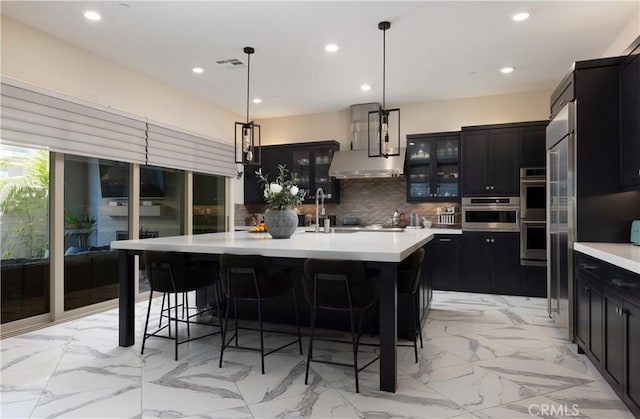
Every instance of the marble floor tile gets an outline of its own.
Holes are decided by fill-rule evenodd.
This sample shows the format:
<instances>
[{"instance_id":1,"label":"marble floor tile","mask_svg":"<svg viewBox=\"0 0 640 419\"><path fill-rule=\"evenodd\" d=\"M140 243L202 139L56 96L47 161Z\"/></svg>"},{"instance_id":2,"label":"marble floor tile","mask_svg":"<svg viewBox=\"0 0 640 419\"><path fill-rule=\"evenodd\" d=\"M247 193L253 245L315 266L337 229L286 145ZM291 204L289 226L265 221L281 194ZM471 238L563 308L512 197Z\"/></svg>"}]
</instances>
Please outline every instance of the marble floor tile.
<instances>
[{"instance_id":1,"label":"marble floor tile","mask_svg":"<svg viewBox=\"0 0 640 419\"><path fill-rule=\"evenodd\" d=\"M266 374L261 374L259 353L230 347L225 351L223 367L219 368L221 337L217 335L179 345L179 361L174 361L174 344L170 339L148 339L144 355L139 354L148 301L136 303L135 344L126 348L118 347L118 310L110 310L0 341L0 417L19 418L37 417L102 418L140 417L265 418L326 418L497 418L530 417L529 407L579 405L580 417L603 418L631 418L631 414L584 355L579 355L546 315L546 299L436 291L430 312L423 326L424 348L419 349L419 362L415 363L413 347L398 347L398 389L396 393L379 392L379 362L375 361L359 374L360 393L355 393L353 369L315 363L311 365L308 385L303 384L309 331L303 328L303 356L295 345L265 357ZM330 360L352 363L351 345L315 340L314 356ZM274 348L292 340L294 336L268 332L265 336L265 347ZM358 358L361 366L378 355L378 347L361 345ZM241 330L240 345L259 346L258 332ZM350 341L348 332L317 329L318 336ZM152 302L151 325L158 325L161 297ZM198 326L191 330L193 334L211 331L210 327ZM264 327L295 331L293 327L270 324ZM375 344L378 338L364 335L361 342ZM255 322L240 322L244 326L256 326Z\"/></svg>"},{"instance_id":2,"label":"marble floor tile","mask_svg":"<svg viewBox=\"0 0 640 419\"><path fill-rule=\"evenodd\" d=\"M436 370L431 374L426 384L431 388L469 411L474 411L500 405L535 396L535 392L488 370L473 364L467 364L449 367Z\"/></svg>"},{"instance_id":3,"label":"marble floor tile","mask_svg":"<svg viewBox=\"0 0 640 419\"><path fill-rule=\"evenodd\" d=\"M518 353L513 355L493 359L486 361L478 362L477 365L527 388L539 394L544 394L585 384L594 381L594 377L579 372L559 365L536 356L534 351L527 353Z\"/></svg>"},{"instance_id":4,"label":"marble floor tile","mask_svg":"<svg viewBox=\"0 0 640 419\"><path fill-rule=\"evenodd\" d=\"M565 406L543 396L536 396L538 397L529 398L474 412L477 417L481 419L530 419L538 417L543 418L580 417L570 406Z\"/></svg>"}]
</instances>

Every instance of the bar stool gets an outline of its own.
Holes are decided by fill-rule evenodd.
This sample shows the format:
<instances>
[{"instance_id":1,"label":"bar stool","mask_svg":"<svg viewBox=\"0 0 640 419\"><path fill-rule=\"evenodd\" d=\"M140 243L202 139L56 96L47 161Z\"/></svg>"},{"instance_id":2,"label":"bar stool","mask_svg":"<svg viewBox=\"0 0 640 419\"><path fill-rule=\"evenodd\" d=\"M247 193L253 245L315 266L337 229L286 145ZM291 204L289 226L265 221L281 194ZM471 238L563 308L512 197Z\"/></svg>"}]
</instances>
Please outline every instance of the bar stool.
<instances>
[{"instance_id":1,"label":"bar stool","mask_svg":"<svg viewBox=\"0 0 640 419\"><path fill-rule=\"evenodd\" d=\"M262 374L265 374L264 357L270 354L294 344L298 342L300 351L302 355L302 345L295 288L295 271L291 268L281 268L273 266L269 258L258 255L241 255L223 254L220 258L220 274L223 291L227 298L224 323L222 332L223 342L220 353L219 367L222 367L224 351L235 338L235 348L261 352L261 364ZM282 295L288 291L292 292L294 312L297 329L297 339L265 353L263 331L281 333L286 333L281 331L265 330L263 326L262 315L262 302ZM238 346L238 329L256 330L251 328L238 326L237 300L247 300L256 301L257 307L260 338L260 348L242 346ZM235 317L235 333L227 340L229 310L231 301L233 301Z\"/></svg>"},{"instance_id":2,"label":"bar stool","mask_svg":"<svg viewBox=\"0 0 640 419\"><path fill-rule=\"evenodd\" d=\"M367 309L374 305L377 301L379 296L378 292L379 286L378 275L368 276L363 264L358 261L342 260L307 259L304 264L304 287L305 299L311 307L310 336L305 377L305 385L308 381L309 367L311 362L352 367L355 375L356 392L359 392L359 386L358 373L377 360L379 356L375 358L362 367L358 368L358 355L359 339L362 329L362 322ZM351 341L353 352L353 364L328 361L320 359L313 359L312 353L317 309L340 311L347 311L350 317ZM356 330L354 314L359 316L357 332ZM317 338L321 340L345 343L350 342Z\"/></svg>"},{"instance_id":3,"label":"bar stool","mask_svg":"<svg viewBox=\"0 0 640 419\"><path fill-rule=\"evenodd\" d=\"M421 349L423 346L422 333L421 329L418 296L418 292L422 270L421 270L425 255L425 248L420 248L403 260L398 267L397 272L397 291L398 295L407 295L409 298L409 313L413 327L413 344L416 363L418 362L418 357L417 340L419 334ZM412 345L398 344L398 346L410 346Z\"/></svg>"},{"instance_id":4,"label":"bar stool","mask_svg":"<svg viewBox=\"0 0 640 419\"><path fill-rule=\"evenodd\" d=\"M142 344L141 353L143 355L146 341L150 336L171 339L175 340L175 360L178 361L178 345L184 343L221 333L223 324L204 323L189 319L210 310L203 310L192 315L181 318L178 317L178 294L182 294L216 284L219 279L215 271L209 267L204 267L197 264L188 264L186 257L183 253L171 252L145 251L143 255L150 287L149 299ZM166 325L158 327L153 333L147 333L152 301L154 291L165 293L174 295L174 305L170 308L174 310L173 317L169 309L169 317ZM190 337L190 324L201 324L220 328L220 330L193 338ZM178 323L186 323L188 340L179 340ZM158 334L168 327L168 335ZM173 337L171 330L172 320L175 328ZM162 318L164 307L164 303L160 314ZM216 298L216 308L219 309L218 302Z\"/></svg>"}]
</instances>

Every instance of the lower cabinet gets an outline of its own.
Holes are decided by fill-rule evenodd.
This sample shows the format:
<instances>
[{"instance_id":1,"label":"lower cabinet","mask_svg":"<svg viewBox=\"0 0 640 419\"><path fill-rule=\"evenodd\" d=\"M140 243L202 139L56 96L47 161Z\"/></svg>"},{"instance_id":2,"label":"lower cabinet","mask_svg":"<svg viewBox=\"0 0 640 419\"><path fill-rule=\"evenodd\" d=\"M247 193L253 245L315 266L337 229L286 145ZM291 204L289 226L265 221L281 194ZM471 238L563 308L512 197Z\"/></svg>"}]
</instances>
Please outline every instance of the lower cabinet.
<instances>
[{"instance_id":1,"label":"lower cabinet","mask_svg":"<svg viewBox=\"0 0 640 419\"><path fill-rule=\"evenodd\" d=\"M583 254L575 252L574 286L576 335L575 340L580 350L584 351L590 359L598 368L605 379L622 399L636 417L640 417L640 275L636 274Z\"/></svg>"},{"instance_id":2,"label":"lower cabinet","mask_svg":"<svg viewBox=\"0 0 640 419\"><path fill-rule=\"evenodd\" d=\"M521 294L520 267L520 246L519 233L501 232L463 232L462 237L462 255L463 253L461 291L466 291L516 295Z\"/></svg>"},{"instance_id":3,"label":"lower cabinet","mask_svg":"<svg viewBox=\"0 0 640 419\"><path fill-rule=\"evenodd\" d=\"M429 243L430 247L427 252L427 258L428 262L427 269L429 270L432 281L433 289L440 290L456 291L461 290L461 235L436 235L433 240Z\"/></svg>"}]
</instances>

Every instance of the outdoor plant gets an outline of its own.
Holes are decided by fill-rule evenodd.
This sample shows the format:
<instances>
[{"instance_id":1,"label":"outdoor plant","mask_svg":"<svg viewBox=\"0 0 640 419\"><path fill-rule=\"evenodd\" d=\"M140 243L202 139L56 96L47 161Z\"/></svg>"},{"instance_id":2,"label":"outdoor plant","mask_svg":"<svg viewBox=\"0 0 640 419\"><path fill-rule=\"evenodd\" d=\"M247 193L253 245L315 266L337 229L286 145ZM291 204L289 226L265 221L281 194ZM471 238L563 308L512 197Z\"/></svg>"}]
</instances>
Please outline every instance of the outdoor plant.
<instances>
[{"instance_id":1,"label":"outdoor plant","mask_svg":"<svg viewBox=\"0 0 640 419\"><path fill-rule=\"evenodd\" d=\"M286 169L285 165L278 165L278 169L279 173L274 182L269 182L267 175L263 175L261 169L255 172L258 178L258 182L264 185L264 198L268 208L273 209L282 210L302 203L302 196L296 184L297 180L295 174Z\"/></svg>"},{"instance_id":2,"label":"outdoor plant","mask_svg":"<svg viewBox=\"0 0 640 419\"><path fill-rule=\"evenodd\" d=\"M78 241L78 247L85 249L87 248L87 242L88 238L95 230L96 218L85 213L79 214L71 214L65 212L65 228L66 226L65 236L70 237L77 237Z\"/></svg>"}]
</instances>

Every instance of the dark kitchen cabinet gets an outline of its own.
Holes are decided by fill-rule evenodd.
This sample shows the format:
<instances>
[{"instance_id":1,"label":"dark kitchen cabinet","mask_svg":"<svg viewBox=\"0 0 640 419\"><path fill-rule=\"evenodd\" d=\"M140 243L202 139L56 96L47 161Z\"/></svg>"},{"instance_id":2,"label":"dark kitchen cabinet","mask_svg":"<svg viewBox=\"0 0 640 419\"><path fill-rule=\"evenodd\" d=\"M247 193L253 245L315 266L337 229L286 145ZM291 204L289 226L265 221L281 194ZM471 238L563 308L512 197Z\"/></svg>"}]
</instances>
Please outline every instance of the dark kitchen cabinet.
<instances>
[{"instance_id":1,"label":"dark kitchen cabinet","mask_svg":"<svg viewBox=\"0 0 640 419\"><path fill-rule=\"evenodd\" d=\"M574 289L575 307L575 340L580 350L584 351L606 380L622 399L636 417L640 416L640 275L607 263L576 251L574 275L576 285Z\"/></svg>"},{"instance_id":2,"label":"dark kitchen cabinet","mask_svg":"<svg viewBox=\"0 0 640 419\"><path fill-rule=\"evenodd\" d=\"M577 342L594 364L600 363L602 359L603 343L603 335L602 312L603 304L602 287L597 272L598 266L587 262L583 262L577 256L575 269L576 287L575 291L576 297L576 320L575 324L576 338ZM596 269L596 273L591 273Z\"/></svg>"},{"instance_id":3,"label":"dark kitchen cabinet","mask_svg":"<svg viewBox=\"0 0 640 419\"><path fill-rule=\"evenodd\" d=\"M640 46L639 44L621 64L620 75L620 166L621 183L623 187L636 187L633 189L640 189L640 57Z\"/></svg>"},{"instance_id":4,"label":"dark kitchen cabinet","mask_svg":"<svg viewBox=\"0 0 640 419\"><path fill-rule=\"evenodd\" d=\"M461 260L462 252L461 239L462 235L441 235L439 234L430 242L429 259L430 274L432 279L433 289L455 291L461 290Z\"/></svg>"},{"instance_id":5,"label":"dark kitchen cabinet","mask_svg":"<svg viewBox=\"0 0 640 419\"><path fill-rule=\"evenodd\" d=\"M604 354L602 362L602 368L605 378L619 394L622 387L623 376L624 372L623 357L623 337L624 333L623 312L623 300L613 293L605 292L603 296L603 304L604 344Z\"/></svg>"},{"instance_id":6,"label":"dark kitchen cabinet","mask_svg":"<svg viewBox=\"0 0 640 419\"><path fill-rule=\"evenodd\" d=\"M549 122L545 121L543 122L520 128L520 167L546 167L546 128Z\"/></svg>"},{"instance_id":7,"label":"dark kitchen cabinet","mask_svg":"<svg viewBox=\"0 0 640 419\"><path fill-rule=\"evenodd\" d=\"M506 232L463 232L462 237L463 270L461 291L483 292L491 293L517 295L521 293L520 278L520 255L519 234Z\"/></svg>"},{"instance_id":8,"label":"dark kitchen cabinet","mask_svg":"<svg viewBox=\"0 0 640 419\"><path fill-rule=\"evenodd\" d=\"M517 127L493 128L464 127L461 136L461 180L462 196L519 196L519 139L520 132Z\"/></svg>"},{"instance_id":9,"label":"dark kitchen cabinet","mask_svg":"<svg viewBox=\"0 0 640 419\"><path fill-rule=\"evenodd\" d=\"M325 141L321 142L315 142L267 146L262 147L261 166L245 166L244 189L244 204L264 204L263 187L258 181L254 172L261 168L264 175L268 174L268 180L273 181L278 175L278 164L284 164L288 170L296 174L299 189L305 194L303 204L310 204L315 202L315 193L318 188L322 188L325 195L325 203L339 203L339 181L330 177L328 173L330 164L335 152L339 150L339 143L335 141Z\"/></svg>"},{"instance_id":10,"label":"dark kitchen cabinet","mask_svg":"<svg viewBox=\"0 0 640 419\"><path fill-rule=\"evenodd\" d=\"M459 198L459 154L460 132L445 132L443 133L407 135L407 149L405 161L407 185L407 202L451 201Z\"/></svg>"}]
</instances>

